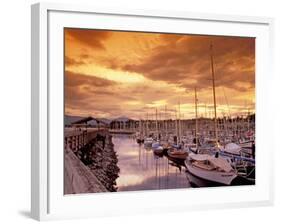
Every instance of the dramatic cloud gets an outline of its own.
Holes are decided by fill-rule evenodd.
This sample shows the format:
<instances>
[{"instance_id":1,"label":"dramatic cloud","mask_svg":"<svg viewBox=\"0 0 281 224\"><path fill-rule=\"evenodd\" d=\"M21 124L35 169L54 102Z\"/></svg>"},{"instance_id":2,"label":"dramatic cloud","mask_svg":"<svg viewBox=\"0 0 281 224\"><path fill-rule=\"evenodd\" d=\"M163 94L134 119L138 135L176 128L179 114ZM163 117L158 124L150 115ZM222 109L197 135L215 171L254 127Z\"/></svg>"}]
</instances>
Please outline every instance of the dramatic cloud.
<instances>
[{"instance_id":1,"label":"dramatic cloud","mask_svg":"<svg viewBox=\"0 0 281 224\"><path fill-rule=\"evenodd\" d=\"M219 115L226 113L234 114L246 114L248 110L255 111L255 38L214 36L186 35L162 34L131 32L123 32L80 29L65 29L65 112L73 115L89 115L112 118L122 116L126 116L134 118L143 118L148 115L154 116L156 108L163 112L166 106L169 118L174 118L181 103L181 117L190 118L194 116L194 88L197 87L199 103L199 115L212 114L213 108L211 62L211 54L213 55L218 108ZM213 49L209 49L212 43Z\"/></svg>"},{"instance_id":2,"label":"dramatic cloud","mask_svg":"<svg viewBox=\"0 0 281 224\"><path fill-rule=\"evenodd\" d=\"M77 60L66 56L65 59L65 66L79 66L85 64L87 63L85 62L84 61L79 59Z\"/></svg>"},{"instance_id":3,"label":"dramatic cloud","mask_svg":"<svg viewBox=\"0 0 281 224\"><path fill-rule=\"evenodd\" d=\"M85 75L77 73L69 72L71 71L66 71L65 74L65 82L66 86L78 86L83 85L91 87L109 87L116 84L115 82L97 77L92 75Z\"/></svg>"},{"instance_id":4,"label":"dramatic cloud","mask_svg":"<svg viewBox=\"0 0 281 224\"><path fill-rule=\"evenodd\" d=\"M211 63L210 56L211 54L210 45L213 44L213 52L215 75L216 82L218 86L224 86L235 89L239 88L242 92L246 87L239 87L236 82L244 83L252 87L254 86L255 46L254 38L224 37L200 36L181 36L177 35L171 38L165 37L165 42L151 51L151 55L144 58L139 64L127 64L122 69L132 72L140 73L152 80L161 80L171 83L175 83L181 86L189 89L195 86L199 88L206 88L211 87Z\"/></svg>"},{"instance_id":5,"label":"dramatic cloud","mask_svg":"<svg viewBox=\"0 0 281 224\"><path fill-rule=\"evenodd\" d=\"M110 32L106 31L100 31L85 29L67 28L66 27L65 32L66 37L70 37L78 41L84 45L88 46L86 47L101 49L105 49L104 42L104 40L110 37Z\"/></svg>"}]
</instances>

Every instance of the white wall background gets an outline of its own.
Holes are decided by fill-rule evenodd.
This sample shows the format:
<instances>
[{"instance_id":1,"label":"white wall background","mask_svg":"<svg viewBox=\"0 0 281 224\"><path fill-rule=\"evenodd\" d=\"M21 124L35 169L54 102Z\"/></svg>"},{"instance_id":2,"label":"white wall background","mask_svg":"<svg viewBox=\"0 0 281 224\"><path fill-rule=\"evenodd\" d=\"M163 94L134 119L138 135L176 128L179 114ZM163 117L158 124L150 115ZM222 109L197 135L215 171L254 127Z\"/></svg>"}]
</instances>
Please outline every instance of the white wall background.
<instances>
[{"instance_id":1,"label":"white wall background","mask_svg":"<svg viewBox=\"0 0 281 224\"><path fill-rule=\"evenodd\" d=\"M25 0L1 1L0 13L0 118L0 223L28 223L35 222L29 218L30 201L30 5L37 1ZM171 10L228 14L274 17L276 21L275 28L275 76L268 74L270 79L274 79L275 96L276 105L272 105L273 114L276 118L275 127L271 131L274 135L276 146L281 135L279 126L281 122L277 116L281 114L280 105L281 85L279 61L280 57L281 21L281 8L276 0L253 1L249 0L233 0L229 1L223 0L172 0L168 1L160 0L105 0L101 1L95 0L63 1L59 0L55 2L67 2L110 7L146 9ZM79 220L80 223L137 223L188 223L225 223L229 224L238 222L245 223L280 223L281 219L280 213L281 209L280 190L281 154L279 148L275 154L275 206L267 207L202 211L197 211L182 213L162 214L108 218L101 218L97 220ZM74 223L79 221L64 221L58 223Z\"/></svg>"}]
</instances>

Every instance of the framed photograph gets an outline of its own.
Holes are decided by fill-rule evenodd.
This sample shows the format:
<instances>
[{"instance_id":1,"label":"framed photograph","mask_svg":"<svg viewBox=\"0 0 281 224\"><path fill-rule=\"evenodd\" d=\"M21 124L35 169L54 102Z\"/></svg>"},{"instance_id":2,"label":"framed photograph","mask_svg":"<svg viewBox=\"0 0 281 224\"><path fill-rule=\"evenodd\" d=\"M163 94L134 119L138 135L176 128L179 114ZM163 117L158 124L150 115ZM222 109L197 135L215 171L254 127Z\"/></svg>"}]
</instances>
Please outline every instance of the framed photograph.
<instances>
[{"instance_id":1,"label":"framed photograph","mask_svg":"<svg viewBox=\"0 0 281 224\"><path fill-rule=\"evenodd\" d=\"M273 168L272 161L273 148L269 127L271 112L270 106L272 66L271 51L273 47L272 33L273 19L265 18L180 12L110 9L98 9L94 7L40 3L32 6L32 197L32 217L39 220L65 218L92 217L155 212L182 211L195 209L255 206L273 204Z\"/></svg>"}]
</instances>

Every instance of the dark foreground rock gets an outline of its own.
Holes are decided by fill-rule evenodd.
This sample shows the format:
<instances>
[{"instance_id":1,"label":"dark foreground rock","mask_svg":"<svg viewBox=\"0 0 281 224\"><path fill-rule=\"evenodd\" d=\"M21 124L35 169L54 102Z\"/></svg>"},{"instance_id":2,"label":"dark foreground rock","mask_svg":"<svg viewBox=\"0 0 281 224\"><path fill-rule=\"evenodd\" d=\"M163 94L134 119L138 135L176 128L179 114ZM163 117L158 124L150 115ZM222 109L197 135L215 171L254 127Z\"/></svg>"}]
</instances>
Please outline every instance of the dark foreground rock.
<instances>
[{"instance_id":1,"label":"dark foreground rock","mask_svg":"<svg viewBox=\"0 0 281 224\"><path fill-rule=\"evenodd\" d=\"M117 165L118 159L115 151L114 150L114 146L112 142L112 136L108 134L104 135L99 135L80 150L77 153L78 158L90 169L99 181L108 191L113 192L117 191L116 180L118 178L120 169Z\"/></svg>"}]
</instances>

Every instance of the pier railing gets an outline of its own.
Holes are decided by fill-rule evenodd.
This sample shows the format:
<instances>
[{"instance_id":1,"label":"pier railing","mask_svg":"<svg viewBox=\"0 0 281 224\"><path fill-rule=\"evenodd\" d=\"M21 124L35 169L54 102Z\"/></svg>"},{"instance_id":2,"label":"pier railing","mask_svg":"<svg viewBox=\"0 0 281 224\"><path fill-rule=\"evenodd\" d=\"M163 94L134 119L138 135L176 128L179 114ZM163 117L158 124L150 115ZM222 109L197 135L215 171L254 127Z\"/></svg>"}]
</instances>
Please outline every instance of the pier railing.
<instances>
[{"instance_id":1,"label":"pier railing","mask_svg":"<svg viewBox=\"0 0 281 224\"><path fill-rule=\"evenodd\" d=\"M98 136L96 135L101 135L105 136L108 131L107 129L89 128L87 129L75 129L65 130L64 143L64 145L65 149L69 149L74 152L76 152L78 151L86 145L92 140L96 138Z\"/></svg>"}]
</instances>

